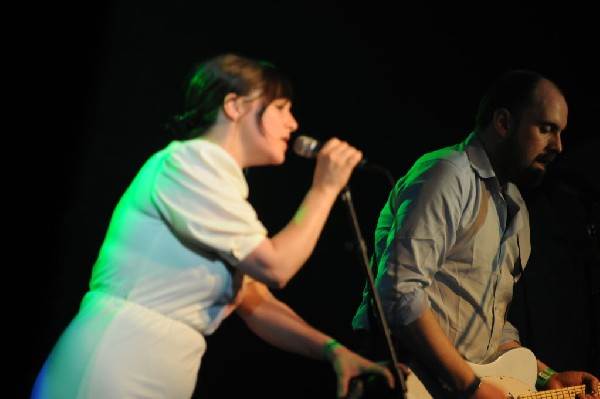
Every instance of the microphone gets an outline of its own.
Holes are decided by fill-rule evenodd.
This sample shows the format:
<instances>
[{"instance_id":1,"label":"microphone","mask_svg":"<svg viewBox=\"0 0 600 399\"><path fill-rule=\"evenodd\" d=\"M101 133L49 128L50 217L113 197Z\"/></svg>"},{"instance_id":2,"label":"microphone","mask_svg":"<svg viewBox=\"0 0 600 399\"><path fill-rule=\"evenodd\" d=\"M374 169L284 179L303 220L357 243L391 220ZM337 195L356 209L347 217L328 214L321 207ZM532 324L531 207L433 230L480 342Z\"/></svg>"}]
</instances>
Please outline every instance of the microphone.
<instances>
[{"instance_id":1,"label":"microphone","mask_svg":"<svg viewBox=\"0 0 600 399\"><path fill-rule=\"evenodd\" d=\"M293 145L293 149L296 154L302 157L309 158L315 158L322 147L322 143L318 141L318 140L308 136L301 135L296 138ZM358 163L357 167L363 167L368 163L364 158Z\"/></svg>"},{"instance_id":2,"label":"microphone","mask_svg":"<svg viewBox=\"0 0 600 399\"><path fill-rule=\"evenodd\" d=\"M299 135L295 140L293 144L293 151L298 155L305 158L315 158L322 147L322 143L311 137L303 135ZM396 179L392 175L389 170L379 165L369 162L363 157L360 162L356 166L357 169L369 169L384 174L390 182L391 187L394 187Z\"/></svg>"},{"instance_id":3,"label":"microphone","mask_svg":"<svg viewBox=\"0 0 600 399\"><path fill-rule=\"evenodd\" d=\"M315 158L317 154L321 149L322 145L319 141L311 137L300 135L295 140L293 145L293 149L296 154L302 157L309 158Z\"/></svg>"}]
</instances>

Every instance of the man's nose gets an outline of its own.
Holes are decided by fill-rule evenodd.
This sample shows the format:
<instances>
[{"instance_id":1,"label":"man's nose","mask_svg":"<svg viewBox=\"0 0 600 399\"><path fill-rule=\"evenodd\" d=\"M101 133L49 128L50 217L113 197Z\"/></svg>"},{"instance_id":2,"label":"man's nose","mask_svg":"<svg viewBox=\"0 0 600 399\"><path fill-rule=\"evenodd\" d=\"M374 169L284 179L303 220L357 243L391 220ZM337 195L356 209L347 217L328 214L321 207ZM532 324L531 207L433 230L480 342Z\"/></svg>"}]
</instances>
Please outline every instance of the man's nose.
<instances>
[{"instance_id":1,"label":"man's nose","mask_svg":"<svg viewBox=\"0 0 600 399\"><path fill-rule=\"evenodd\" d=\"M558 153L562 153L563 149L563 147L561 137L559 132L558 134L552 135L551 143L551 147L554 151Z\"/></svg>"}]
</instances>

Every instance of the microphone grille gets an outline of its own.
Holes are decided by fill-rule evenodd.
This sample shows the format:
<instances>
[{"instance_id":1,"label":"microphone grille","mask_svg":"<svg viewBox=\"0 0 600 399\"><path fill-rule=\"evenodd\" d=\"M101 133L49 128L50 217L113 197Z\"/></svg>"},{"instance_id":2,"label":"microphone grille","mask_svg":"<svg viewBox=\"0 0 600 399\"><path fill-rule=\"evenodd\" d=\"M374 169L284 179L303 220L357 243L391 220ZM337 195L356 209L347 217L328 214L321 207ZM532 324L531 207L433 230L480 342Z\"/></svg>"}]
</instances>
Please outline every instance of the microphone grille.
<instances>
[{"instance_id":1,"label":"microphone grille","mask_svg":"<svg viewBox=\"0 0 600 399\"><path fill-rule=\"evenodd\" d=\"M293 148L294 151L297 155L308 158L315 158L320 148L320 144L318 140L310 137L301 135L297 137L294 143Z\"/></svg>"}]
</instances>

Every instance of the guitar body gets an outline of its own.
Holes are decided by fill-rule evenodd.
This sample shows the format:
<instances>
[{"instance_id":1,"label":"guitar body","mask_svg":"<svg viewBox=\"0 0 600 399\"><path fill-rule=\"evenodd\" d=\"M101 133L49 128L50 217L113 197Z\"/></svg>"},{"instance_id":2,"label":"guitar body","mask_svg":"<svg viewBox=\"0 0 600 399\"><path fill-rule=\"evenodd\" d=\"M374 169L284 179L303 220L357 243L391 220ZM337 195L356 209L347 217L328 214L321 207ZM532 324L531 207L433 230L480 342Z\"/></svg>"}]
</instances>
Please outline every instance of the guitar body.
<instances>
[{"instance_id":1,"label":"guitar body","mask_svg":"<svg viewBox=\"0 0 600 399\"><path fill-rule=\"evenodd\" d=\"M481 364L469 363L475 374L484 381L494 384L504 392L507 398L516 398L522 395L535 392L535 381L537 377L537 362L534 354L527 348L521 347L502 352L487 363ZM449 399L453 397L430 372L419 364L410 364L409 365L412 372L406 379L407 399Z\"/></svg>"},{"instance_id":2,"label":"guitar body","mask_svg":"<svg viewBox=\"0 0 600 399\"><path fill-rule=\"evenodd\" d=\"M553 390L536 391L535 384L537 376L537 363L535 355L528 348L520 347L502 352L486 363L482 364L468 363L474 371L482 380L495 385L504 392L506 399L576 399L577 393L585 392L585 385L571 387ZM406 377L406 399L454 399L442 385L428 370L418 363L408 363L412 372Z\"/></svg>"},{"instance_id":3,"label":"guitar body","mask_svg":"<svg viewBox=\"0 0 600 399\"><path fill-rule=\"evenodd\" d=\"M537 376L537 361L535 355L528 349L523 347L519 347L501 353L488 363L482 364L469 364L478 376L484 381L494 384L504 392L507 397L512 397L516 398L522 395L528 394L536 391L535 387Z\"/></svg>"},{"instance_id":4,"label":"guitar body","mask_svg":"<svg viewBox=\"0 0 600 399\"><path fill-rule=\"evenodd\" d=\"M469 363L476 374L483 380L499 387L505 394L507 398L515 398L536 392L535 385L537 374L537 364L535 356L528 348L520 347L503 352L484 364ZM451 399L452 397L437 379L430 372L420 365L410 363L411 372L406 379L406 399Z\"/></svg>"}]
</instances>

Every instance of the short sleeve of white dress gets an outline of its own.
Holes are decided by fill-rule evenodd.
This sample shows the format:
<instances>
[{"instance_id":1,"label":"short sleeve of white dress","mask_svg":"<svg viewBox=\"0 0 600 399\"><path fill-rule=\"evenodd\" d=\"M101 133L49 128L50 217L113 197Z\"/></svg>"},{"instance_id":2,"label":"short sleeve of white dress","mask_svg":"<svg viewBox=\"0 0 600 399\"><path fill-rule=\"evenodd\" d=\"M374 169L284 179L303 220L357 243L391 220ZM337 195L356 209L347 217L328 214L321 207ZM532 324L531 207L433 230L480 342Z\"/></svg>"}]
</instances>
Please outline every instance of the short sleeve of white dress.
<instances>
[{"instance_id":1,"label":"short sleeve of white dress","mask_svg":"<svg viewBox=\"0 0 600 399\"><path fill-rule=\"evenodd\" d=\"M166 148L161 167L157 170L153 199L162 216L180 239L192 248L213 251L230 264L234 266L260 244L267 234L267 230L259 219L254 208L248 201L248 185L242 170L232 157L221 147L202 138L185 141L175 141Z\"/></svg>"}]
</instances>

